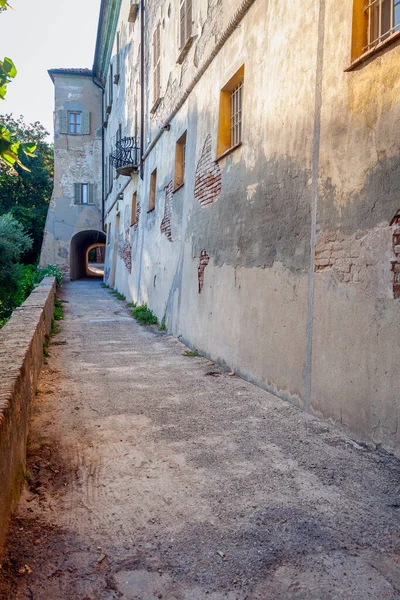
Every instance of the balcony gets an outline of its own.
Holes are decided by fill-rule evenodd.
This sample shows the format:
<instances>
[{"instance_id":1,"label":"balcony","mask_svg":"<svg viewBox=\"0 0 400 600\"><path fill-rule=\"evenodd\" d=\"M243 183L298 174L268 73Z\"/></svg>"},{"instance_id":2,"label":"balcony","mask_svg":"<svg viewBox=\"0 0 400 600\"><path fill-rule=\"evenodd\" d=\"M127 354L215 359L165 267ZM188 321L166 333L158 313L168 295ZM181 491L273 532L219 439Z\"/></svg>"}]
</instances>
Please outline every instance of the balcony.
<instances>
[{"instance_id":1,"label":"balcony","mask_svg":"<svg viewBox=\"0 0 400 600\"><path fill-rule=\"evenodd\" d=\"M110 155L110 161L120 175L128 176L133 172L137 172L140 164L140 156L139 139L134 137L125 137L115 142L115 150Z\"/></svg>"}]
</instances>

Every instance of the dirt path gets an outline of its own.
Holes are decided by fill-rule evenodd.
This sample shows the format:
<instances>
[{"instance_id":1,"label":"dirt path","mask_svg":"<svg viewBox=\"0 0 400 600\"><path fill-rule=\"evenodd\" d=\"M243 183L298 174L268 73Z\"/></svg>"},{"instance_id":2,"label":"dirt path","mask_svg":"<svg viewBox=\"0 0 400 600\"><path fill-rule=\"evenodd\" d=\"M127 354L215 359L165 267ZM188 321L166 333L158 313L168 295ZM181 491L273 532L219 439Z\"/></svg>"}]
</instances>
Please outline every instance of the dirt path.
<instances>
[{"instance_id":1,"label":"dirt path","mask_svg":"<svg viewBox=\"0 0 400 600\"><path fill-rule=\"evenodd\" d=\"M183 356L185 347L171 337L136 325L124 304L115 299L95 281L80 281L63 286L66 317L41 378L37 400L33 409L28 466L31 480L12 525L7 552L0 570L0 598L42 600L153 600L223 600L370 600L400 599L399 498L399 461L358 445L332 427L296 410L290 405L208 363L207 358Z\"/></svg>"}]
</instances>

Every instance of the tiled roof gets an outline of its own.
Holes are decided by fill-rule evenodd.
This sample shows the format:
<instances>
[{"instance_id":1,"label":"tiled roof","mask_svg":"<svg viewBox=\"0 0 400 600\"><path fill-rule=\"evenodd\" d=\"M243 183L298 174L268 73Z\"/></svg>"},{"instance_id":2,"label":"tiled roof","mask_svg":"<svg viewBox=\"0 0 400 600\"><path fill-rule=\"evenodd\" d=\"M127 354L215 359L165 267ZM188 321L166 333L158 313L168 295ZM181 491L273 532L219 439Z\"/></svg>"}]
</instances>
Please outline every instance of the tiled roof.
<instances>
[{"instance_id":1,"label":"tiled roof","mask_svg":"<svg viewBox=\"0 0 400 600\"><path fill-rule=\"evenodd\" d=\"M52 69L48 70L49 75L54 83L54 75L62 74L69 75L92 76L92 70L85 68L59 68L57 69Z\"/></svg>"}]
</instances>

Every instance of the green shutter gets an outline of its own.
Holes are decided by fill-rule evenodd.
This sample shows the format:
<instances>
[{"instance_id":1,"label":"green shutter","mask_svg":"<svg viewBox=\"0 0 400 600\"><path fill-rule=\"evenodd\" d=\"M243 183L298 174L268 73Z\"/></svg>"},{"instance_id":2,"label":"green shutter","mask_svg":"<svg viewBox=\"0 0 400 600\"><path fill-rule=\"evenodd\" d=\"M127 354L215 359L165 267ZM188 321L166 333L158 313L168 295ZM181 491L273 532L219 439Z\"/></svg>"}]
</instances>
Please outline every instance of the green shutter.
<instances>
[{"instance_id":1,"label":"green shutter","mask_svg":"<svg viewBox=\"0 0 400 600\"><path fill-rule=\"evenodd\" d=\"M74 186L74 203L77 204L81 204L81 184L79 183L75 183Z\"/></svg>"},{"instance_id":2,"label":"green shutter","mask_svg":"<svg viewBox=\"0 0 400 600\"><path fill-rule=\"evenodd\" d=\"M85 136L90 134L90 112L85 110L86 111L82 111L82 132Z\"/></svg>"},{"instance_id":3,"label":"green shutter","mask_svg":"<svg viewBox=\"0 0 400 600\"><path fill-rule=\"evenodd\" d=\"M88 204L94 204L94 184L89 184L88 187Z\"/></svg>"},{"instance_id":4,"label":"green shutter","mask_svg":"<svg viewBox=\"0 0 400 600\"><path fill-rule=\"evenodd\" d=\"M68 132L68 111L66 110L60 110L59 113L59 132L63 134L67 134Z\"/></svg>"}]
</instances>

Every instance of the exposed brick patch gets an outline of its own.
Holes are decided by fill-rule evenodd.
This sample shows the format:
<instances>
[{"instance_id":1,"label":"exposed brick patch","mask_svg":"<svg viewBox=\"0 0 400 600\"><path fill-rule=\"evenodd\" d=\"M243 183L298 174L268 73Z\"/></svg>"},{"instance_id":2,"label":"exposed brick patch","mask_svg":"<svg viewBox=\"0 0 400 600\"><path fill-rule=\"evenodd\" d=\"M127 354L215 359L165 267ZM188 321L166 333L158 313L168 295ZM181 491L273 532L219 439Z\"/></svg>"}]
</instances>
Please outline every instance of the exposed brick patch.
<instances>
[{"instance_id":1,"label":"exposed brick patch","mask_svg":"<svg viewBox=\"0 0 400 600\"><path fill-rule=\"evenodd\" d=\"M392 261L393 281L393 294L395 299L400 299L400 211L399 209L391 223L393 231L393 250L396 260Z\"/></svg>"},{"instance_id":2,"label":"exposed brick patch","mask_svg":"<svg viewBox=\"0 0 400 600\"><path fill-rule=\"evenodd\" d=\"M203 208L214 202L221 191L221 171L218 163L212 160L211 149L211 135L208 135L205 141L200 159L197 166L195 178L194 193L195 198L199 201L202 208Z\"/></svg>"},{"instance_id":3,"label":"exposed brick patch","mask_svg":"<svg viewBox=\"0 0 400 600\"><path fill-rule=\"evenodd\" d=\"M338 281L348 284L355 284L366 293L376 298L392 298L393 276L389 262L392 258L391 232L387 225L383 223L370 230L360 230L351 235L346 235L338 231L323 231L318 237L315 249L315 273L331 273Z\"/></svg>"},{"instance_id":4,"label":"exposed brick patch","mask_svg":"<svg viewBox=\"0 0 400 600\"><path fill-rule=\"evenodd\" d=\"M133 226L134 231L136 231L138 229L140 216L141 212L141 205L140 201L137 200L136 207L136 217L135 222Z\"/></svg>"},{"instance_id":5,"label":"exposed brick patch","mask_svg":"<svg viewBox=\"0 0 400 600\"><path fill-rule=\"evenodd\" d=\"M171 181L164 187L165 193L165 203L164 216L160 227L162 234L163 232L171 243L174 240L172 239L171 224L172 211L173 191L173 182Z\"/></svg>"},{"instance_id":6,"label":"exposed brick patch","mask_svg":"<svg viewBox=\"0 0 400 600\"><path fill-rule=\"evenodd\" d=\"M118 254L122 259L129 273L131 273L132 265L132 258L130 240L129 231L130 227L129 220L130 222L129 213L129 208L130 207L126 206L124 216L124 226L125 230L124 233L120 233L118 236Z\"/></svg>"},{"instance_id":7,"label":"exposed brick patch","mask_svg":"<svg viewBox=\"0 0 400 600\"><path fill-rule=\"evenodd\" d=\"M205 269L209 262L210 258L211 257L207 254L206 250L202 250L200 256L198 270L198 293L200 294L202 290L204 283L204 273Z\"/></svg>"}]
</instances>

